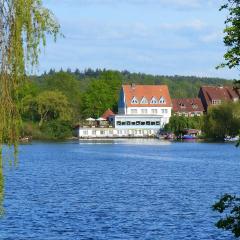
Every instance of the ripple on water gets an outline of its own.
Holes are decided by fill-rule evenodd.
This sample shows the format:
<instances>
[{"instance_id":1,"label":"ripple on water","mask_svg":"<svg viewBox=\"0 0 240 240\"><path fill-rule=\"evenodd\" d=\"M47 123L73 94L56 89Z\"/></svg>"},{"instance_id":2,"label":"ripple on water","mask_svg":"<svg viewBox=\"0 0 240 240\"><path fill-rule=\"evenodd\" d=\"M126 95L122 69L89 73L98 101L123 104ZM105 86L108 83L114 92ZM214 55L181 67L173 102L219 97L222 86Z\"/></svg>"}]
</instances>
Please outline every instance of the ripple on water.
<instances>
[{"instance_id":1,"label":"ripple on water","mask_svg":"<svg viewBox=\"0 0 240 240\"><path fill-rule=\"evenodd\" d=\"M178 143L162 142L154 140L132 140L112 140L105 142L90 142L42 143L38 142L28 145L21 146L19 167L14 172L6 166L5 171L5 205L6 215L0 221L1 226L0 231L1 239L15 240L30 239L70 240L75 239L155 239L174 240L179 239L194 240L198 239L231 240L231 235L215 228L214 223L218 218L211 210L211 206L220 195L226 192L239 193L240 176L239 172L240 162L240 151L230 144Z\"/></svg>"}]
</instances>

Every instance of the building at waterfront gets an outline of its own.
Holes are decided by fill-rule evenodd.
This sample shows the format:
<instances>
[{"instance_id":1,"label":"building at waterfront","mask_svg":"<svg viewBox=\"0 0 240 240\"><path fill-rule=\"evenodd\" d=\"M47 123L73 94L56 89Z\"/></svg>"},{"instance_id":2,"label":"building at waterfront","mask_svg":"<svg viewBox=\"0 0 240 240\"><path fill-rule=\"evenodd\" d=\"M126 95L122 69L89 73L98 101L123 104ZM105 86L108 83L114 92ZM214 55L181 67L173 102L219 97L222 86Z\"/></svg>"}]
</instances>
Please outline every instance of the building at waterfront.
<instances>
[{"instance_id":1,"label":"building at waterfront","mask_svg":"<svg viewBox=\"0 0 240 240\"><path fill-rule=\"evenodd\" d=\"M123 85L120 92L118 107L118 114L114 116L114 121L113 121L115 129L146 130L154 132L164 127L168 123L171 116L172 103L168 88L166 85L138 85L133 84L129 85Z\"/></svg>"},{"instance_id":2,"label":"building at waterfront","mask_svg":"<svg viewBox=\"0 0 240 240\"><path fill-rule=\"evenodd\" d=\"M106 124L103 124L104 128L84 127L79 128L78 136L81 137L137 137L156 136L160 130L168 123L171 116L172 108L172 103L168 88L166 85L137 85L134 84L130 85L123 85L120 92L118 107L118 114L114 114L109 110L102 116L106 117L102 120L107 120L110 126L106 128Z\"/></svg>"},{"instance_id":3,"label":"building at waterfront","mask_svg":"<svg viewBox=\"0 0 240 240\"><path fill-rule=\"evenodd\" d=\"M240 95L239 90L231 86L202 86L200 89L199 94L199 98L201 99L205 112L207 112L207 110L210 106L214 106L219 105L224 102L228 101L232 101L234 102L239 101L240 97Z\"/></svg>"},{"instance_id":4,"label":"building at waterfront","mask_svg":"<svg viewBox=\"0 0 240 240\"><path fill-rule=\"evenodd\" d=\"M202 102L200 98L181 98L177 99L172 99L173 109L173 114L175 115L188 117L201 116L202 116L204 112L204 108Z\"/></svg>"}]
</instances>

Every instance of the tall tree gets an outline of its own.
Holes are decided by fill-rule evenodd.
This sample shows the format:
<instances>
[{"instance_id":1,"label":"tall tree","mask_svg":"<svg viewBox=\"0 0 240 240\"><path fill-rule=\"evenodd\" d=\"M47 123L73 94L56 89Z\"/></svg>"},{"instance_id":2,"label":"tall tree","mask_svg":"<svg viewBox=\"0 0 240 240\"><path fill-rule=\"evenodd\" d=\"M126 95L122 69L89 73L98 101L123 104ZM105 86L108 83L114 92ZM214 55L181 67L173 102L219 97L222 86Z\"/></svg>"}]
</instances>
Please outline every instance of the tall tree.
<instances>
[{"instance_id":1,"label":"tall tree","mask_svg":"<svg viewBox=\"0 0 240 240\"><path fill-rule=\"evenodd\" d=\"M41 0L0 0L0 83L0 144L5 143L16 146L18 141L19 135L20 116L18 106L18 93L20 88L24 81L28 67L38 64L38 59L41 44L46 45L46 35L49 34L56 38L60 28L51 11L44 7Z\"/></svg>"},{"instance_id":2,"label":"tall tree","mask_svg":"<svg viewBox=\"0 0 240 240\"><path fill-rule=\"evenodd\" d=\"M37 96L36 100L37 112L38 112L40 121L39 122L39 126L41 127L45 120L52 120L56 119L65 120L67 121L71 119L72 113L72 111L69 103L66 96L60 92L58 91L44 91Z\"/></svg>"},{"instance_id":3,"label":"tall tree","mask_svg":"<svg viewBox=\"0 0 240 240\"><path fill-rule=\"evenodd\" d=\"M17 151L17 146L19 138L19 128L21 120L19 112L18 95L19 90L25 79L27 66L32 66L38 63L38 59L41 44L45 46L46 44L46 35L48 34L53 35L54 39L57 37L60 27L51 11L44 7L41 0L0 0L0 147L4 143L14 146L15 154ZM3 202L3 188L2 159L2 149L0 153L0 204Z\"/></svg>"}]
</instances>

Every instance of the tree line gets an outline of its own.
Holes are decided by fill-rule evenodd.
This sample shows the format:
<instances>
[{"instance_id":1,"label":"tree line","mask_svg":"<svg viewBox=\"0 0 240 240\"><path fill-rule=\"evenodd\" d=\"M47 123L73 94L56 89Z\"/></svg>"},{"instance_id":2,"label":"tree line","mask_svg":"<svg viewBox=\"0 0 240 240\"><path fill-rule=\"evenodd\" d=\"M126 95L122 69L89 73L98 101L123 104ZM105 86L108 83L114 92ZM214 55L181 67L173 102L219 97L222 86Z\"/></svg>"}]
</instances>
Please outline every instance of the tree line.
<instances>
[{"instance_id":1,"label":"tree line","mask_svg":"<svg viewBox=\"0 0 240 240\"><path fill-rule=\"evenodd\" d=\"M63 138L72 136L72 127L87 118L92 117L96 118L102 115L106 109L110 108L117 113L118 100L119 94L122 84L129 84L134 83L150 85L159 84L165 84L169 86L170 93L172 98L183 97L197 97L200 86L205 85L228 85L233 82L225 79L213 78L186 77L182 76L155 76L147 74L135 73L131 73L127 71L118 71L95 69L97 70L88 69L82 72L77 69L74 72L69 69L65 71L61 70L57 72L52 69L47 73L45 73L40 76L30 76L19 91L20 105L22 120L21 136L31 135L34 138Z\"/></svg>"}]
</instances>

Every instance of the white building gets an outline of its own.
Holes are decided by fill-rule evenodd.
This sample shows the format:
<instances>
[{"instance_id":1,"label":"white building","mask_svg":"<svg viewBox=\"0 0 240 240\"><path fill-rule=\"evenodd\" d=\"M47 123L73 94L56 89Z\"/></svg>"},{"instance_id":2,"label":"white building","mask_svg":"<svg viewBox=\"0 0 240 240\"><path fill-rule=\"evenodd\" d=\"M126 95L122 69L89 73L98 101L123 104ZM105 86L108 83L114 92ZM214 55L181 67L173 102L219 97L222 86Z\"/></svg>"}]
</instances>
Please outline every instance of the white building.
<instances>
[{"instance_id":1,"label":"white building","mask_svg":"<svg viewBox=\"0 0 240 240\"><path fill-rule=\"evenodd\" d=\"M116 115L109 116L108 119L112 126L112 128L99 128L95 129L89 128L79 128L79 137L140 137L155 136L164 125L168 123L171 116L172 108L172 103L167 85L137 85L133 84L131 85L123 85L120 93L118 107L118 114Z\"/></svg>"},{"instance_id":2,"label":"white building","mask_svg":"<svg viewBox=\"0 0 240 240\"><path fill-rule=\"evenodd\" d=\"M131 85L123 85L120 94L118 106L118 115L114 115L114 127L122 129L130 128L135 129L159 129L164 127L164 125L168 123L171 116L172 104L168 88L166 85L137 85L133 84Z\"/></svg>"}]
</instances>

